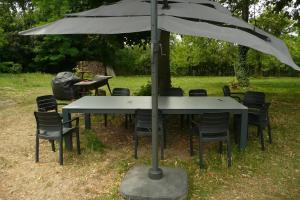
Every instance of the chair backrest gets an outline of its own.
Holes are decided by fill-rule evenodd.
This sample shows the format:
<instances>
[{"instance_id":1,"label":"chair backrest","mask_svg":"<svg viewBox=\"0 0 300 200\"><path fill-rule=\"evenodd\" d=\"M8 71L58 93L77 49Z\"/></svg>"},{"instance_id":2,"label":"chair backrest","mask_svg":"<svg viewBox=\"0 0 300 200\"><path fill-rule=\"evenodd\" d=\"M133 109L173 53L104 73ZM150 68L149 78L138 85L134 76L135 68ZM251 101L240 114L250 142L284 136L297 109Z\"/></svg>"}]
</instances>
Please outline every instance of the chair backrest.
<instances>
[{"instance_id":1,"label":"chair backrest","mask_svg":"<svg viewBox=\"0 0 300 200\"><path fill-rule=\"evenodd\" d=\"M152 127L152 111L150 110L146 110L138 109L140 110L136 110L135 115L135 128L149 129L149 131ZM162 126L162 115L160 111L159 110L158 117L158 127L161 128Z\"/></svg>"},{"instance_id":2,"label":"chair backrest","mask_svg":"<svg viewBox=\"0 0 300 200\"><path fill-rule=\"evenodd\" d=\"M225 112L221 113L205 113L202 115L201 116L201 123L200 127L201 131L206 132L204 133L209 133L224 132L228 131L229 127L229 113Z\"/></svg>"},{"instance_id":3,"label":"chair backrest","mask_svg":"<svg viewBox=\"0 0 300 200\"><path fill-rule=\"evenodd\" d=\"M229 87L230 86L225 85L224 87L223 85L223 92L224 96L230 96L231 95L231 91Z\"/></svg>"},{"instance_id":4,"label":"chair backrest","mask_svg":"<svg viewBox=\"0 0 300 200\"><path fill-rule=\"evenodd\" d=\"M37 129L45 131L61 131L62 129L62 124L60 115L56 112L34 112L35 117L37 125Z\"/></svg>"},{"instance_id":5,"label":"chair backrest","mask_svg":"<svg viewBox=\"0 0 300 200\"><path fill-rule=\"evenodd\" d=\"M152 127L152 119L151 110L136 110L135 115L136 124L135 125L136 128L140 128L151 129Z\"/></svg>"},{"instance_id":6,"label":"chair backrest","mask_svg":"<svg viewBox=\"0 0 300 200\"><path fill-rule=\"evenodd\" d=\"M130 96L130 90L127 88L114 88L112 92L112 96Z\"/></svg>"},{"instance_id":7,"label":"chair backrest","mask_svg":"<svg viewBox=\"0 0 300 200\"><path fill-rule=\"evenodd\" d=\"M160 92L160 96L183 96L183 90L180 88L164 88L166 89L162 89Z\"/></svg>"},{"instance_id":8,"label":"chair backrest","mask_svg":"<svg viewBox=\"0 0 300 200\"><path fill-rule=\"evenodd\" d=\"M189 90L189 96L207 96L207 90L203 89L193 89Z\"/></svg>"},{"instance_id":9,"label":"chair backrest","mask_svg":"<svg viewBox=\"0 0 300 200\"><path fill-rule=\"evenodd\" d=\"M244 101L244 105L251 108L261 108L265 103L265 93L261 92L257 92L249 91L245 93Z\"/></svg>"},{"instance_id":10,"label":"chair backrest","mask_svg":"<svg viewBox=\"0 0 300 200\"><path fill-rule=\"evenodd\" d=\"M55 97L52 95L45 95L43 96L38 96L36 99L36 100L38 111L42 112L55 111L57 112L57 103Z\"/></svg>"}]
</instances>

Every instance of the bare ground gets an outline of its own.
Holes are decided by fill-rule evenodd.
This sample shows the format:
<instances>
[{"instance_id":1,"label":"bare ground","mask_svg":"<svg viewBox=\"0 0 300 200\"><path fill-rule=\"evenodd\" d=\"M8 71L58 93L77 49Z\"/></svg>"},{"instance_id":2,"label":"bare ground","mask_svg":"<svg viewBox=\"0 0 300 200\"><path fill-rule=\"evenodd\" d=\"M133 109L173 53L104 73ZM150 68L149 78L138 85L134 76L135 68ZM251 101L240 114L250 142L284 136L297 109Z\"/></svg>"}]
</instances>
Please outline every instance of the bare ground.
<instances>
[{"instance_id":1,"label":"bare ground","mask_svg":"<svg viewBox=\"0 0 300 200\"><path fill-rule=\"evenodd\" d=\"M34 109L34 105L23 106L21 110L19 105L12 104L11 106L2 110L0 114L0 125L1 129L0 136L0 199L6 200L25 199L51 199L55 200L64 199L122 199L118 194L118 188L122 178L127 170L134 165L147 163L147 157L150 153L150 139L143 139L139 149L140 161L133 160L132 128L125 129L121 121L116 124L109 123L108 128L105 128L102 123L98 123L93 126L98 138L106 145L104 152L89 152L83 148L82 155L78 155L74 152L70 152L64 151L65 165L61 167L58 163L58 152L52 153L49 142L45 141L41 141L40 156L40 163L34 163L35 131L35 121L32 112ZM224 187L222 192L213 193L205 199L286 199L288 191L280 189L281 185L274 184L274 180L259 175L245 176L237 175L236 180L226 183L226 180L220 183L220 187ZM166 151L166 163L171 160L182 159L188 162L194 162L188 153L188 144L184 134L171 134ZM214 175L197 171L194 180L197 178L202 179L201 174L205 176L204 180L206 181L211 177L213 179ZM201 199L197 194L197 188L193 188L194 192L188 199ZM300 192L297 189L292 192Z\"/></svg>"},{"instance_id":2,"label":"bare ground","mask_svg":"<svg viewBox=\"0 0 300 200\"><path fill-rule=\"evenodd\" d=\"M27 109L17 110L13 108L5 109L5 112L1 112L1 130L0 139L1 143L0 150L0 199L89 199L95 196L108 196L112 187L115 183L117 172L108 170L112 160L117 156L118 152L115 152L114 155L106 152L100 155L82 155L78 156L72 152L65 153L65 164L63 167L58 164L58 153L51 152L50 144L46 141L41 141L40 158L39 164L34 162L35 121L33 115L27 110L34 110L30 105ZM93 162L89 162L94 158Z\"/></svg>"}]
</instances>

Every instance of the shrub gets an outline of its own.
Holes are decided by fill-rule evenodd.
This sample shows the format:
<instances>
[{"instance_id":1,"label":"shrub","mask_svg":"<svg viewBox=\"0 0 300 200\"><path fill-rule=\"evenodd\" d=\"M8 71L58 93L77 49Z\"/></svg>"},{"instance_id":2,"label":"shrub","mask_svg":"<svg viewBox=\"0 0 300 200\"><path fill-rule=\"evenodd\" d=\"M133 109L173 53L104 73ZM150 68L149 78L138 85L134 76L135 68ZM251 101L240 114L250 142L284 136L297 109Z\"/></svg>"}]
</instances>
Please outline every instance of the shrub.
<instances>
[{"instance_id":1,"label":"shrub","mask_svg":"<svg viewBox=\"0 0 300 200\"><path fill-rule=\"evenodd\" d=\"M81 138L85 147L89 152L103 152L103 151L105 147L103 143L98 139L95 133L91 130L85 130L85 131L83 135L85 136Z\"/></svg>"},{"instance_id":2,"label":"shrub","mask_svg":"<svg viewBox=\"0 0 300 200\"><path fill-rule=\"evenodd\" d=\"M137 96L151 96L151 87L152 89L151 84L151 83L149 80L145 85L141 86L142 87L138 90L139 91L134 94Z\"/></svg>"},{"instance_id":3,"label":"shrub","mask_svg":"<svg viewBox=\"0 0 300 200\"><path fill-rule=\"evenodd\" d=\"M22 65L17 63L11 62L4 62L0 63L0 73L21 73L22 71Z\"/></svg>"},{"instance_id":4,"label":"shrub","mask_svg":"<svg viewBox=\"0 0 300 200\"><path fill-rule=\"evenodd\" d=\"M119 74L125 75L130 74L149 75L151 72L151 65L150 50L148 46L144 47L144 48L137 45L135 46L128 47L118 50L116 53L116 57L119 59L116 59L114 64L113 67L116 73Z\"/></svg>"}]
</instances>

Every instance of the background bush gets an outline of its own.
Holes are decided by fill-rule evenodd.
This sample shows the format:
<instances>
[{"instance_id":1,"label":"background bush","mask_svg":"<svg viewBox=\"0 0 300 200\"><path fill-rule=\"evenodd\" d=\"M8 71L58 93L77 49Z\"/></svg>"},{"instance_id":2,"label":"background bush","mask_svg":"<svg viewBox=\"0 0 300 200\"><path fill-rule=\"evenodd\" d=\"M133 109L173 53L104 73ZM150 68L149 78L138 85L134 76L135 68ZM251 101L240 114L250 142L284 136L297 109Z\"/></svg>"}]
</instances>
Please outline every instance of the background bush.
<instances>
[{"instance_id":1,"label":"background bush","mask_svg":"<svg viewBox=\"0 0 300 200\"><path fill-rule=\"evenodd\" d=\"M0 63L0 73L21 73L22 71L22 65L17 63L11 62L4 62Z\"/></svg>"}]
</instances>

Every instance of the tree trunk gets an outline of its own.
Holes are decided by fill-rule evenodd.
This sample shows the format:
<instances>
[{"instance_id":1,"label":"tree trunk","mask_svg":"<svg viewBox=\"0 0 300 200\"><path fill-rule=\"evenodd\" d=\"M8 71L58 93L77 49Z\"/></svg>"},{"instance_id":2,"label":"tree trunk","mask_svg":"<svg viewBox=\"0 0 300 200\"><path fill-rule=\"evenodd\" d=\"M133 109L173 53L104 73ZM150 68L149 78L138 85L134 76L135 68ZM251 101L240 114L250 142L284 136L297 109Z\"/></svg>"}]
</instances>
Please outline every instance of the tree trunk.
<instances>
[{"instance_id":1,"label":"tree trunk","mask_svg":"<svg viewBox=\"0 0 300 200\"><path fill-rule=\"evenodd\" d=\"M255 74L260 77L264 76L263 75L262 70L263 65L262 67L262 61L261 54L258 52L256 52L257 67L256 68Z\"/></svg>"},{"instance_id":2,"label":"tree trunk","mask_svg":"<svg viewBox=\"0 0 300 200\"><path fill-rule=\"evenodd\" d=\"M249 80L247 60L247 53L249 49L248 47L243 46L239 45L239 65L235 70L235 74L237 79L240 86L245 87L249 86ZM250 4L249 0L244 0L242 6L242 19L247 22L249 21L249 8Z\"/></svg>"},{"instance_id":3,"label":"tree trunk","mask_svg":"<svg viewBox=\"0 0 300 200\"><path fill-rule=\"evenodd\" d=\"M245 87L249 86L248 68L247 61L247 53L249 49L248 47L243 46L239 46L239 65L236 67L235 72L236 77L238 81L238 83L241 87Z\"/></svg>"},{"instance_id":4,"label":"tree trunk","mask_svg":"<svg viewBox=\"0 0 300 200\"><path fill-rule=\"evenodd\" d=\"M158 58L158 86L159 90L163 89L164 88L169 88L171 87L171 83L170 64L170 48L169 44L170 36L170 32L165 31L161 30L160 33L160 42L159 40L161 47L160 52Z\"/></svg>"}]
</instances>

